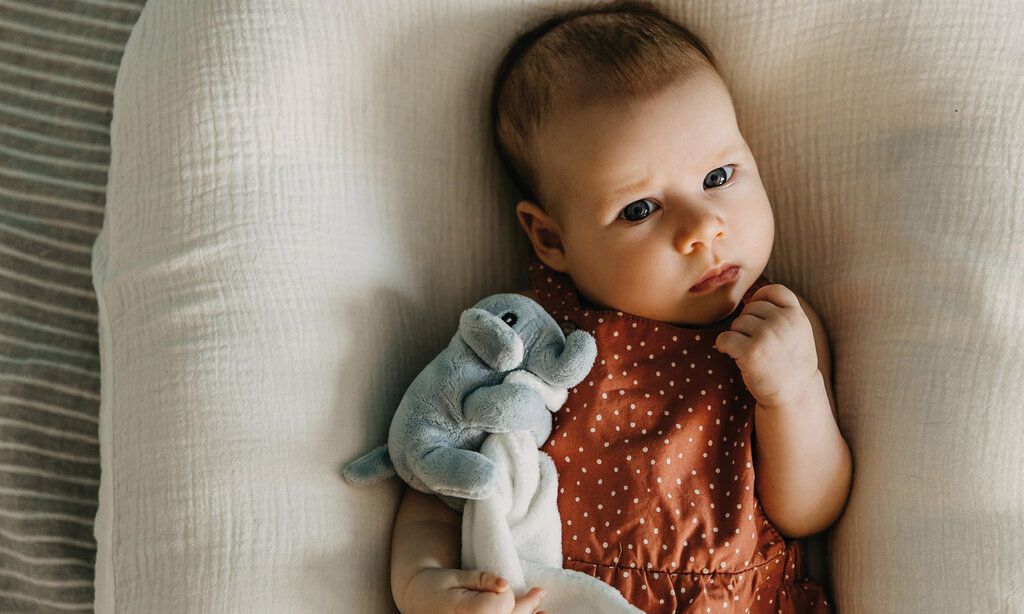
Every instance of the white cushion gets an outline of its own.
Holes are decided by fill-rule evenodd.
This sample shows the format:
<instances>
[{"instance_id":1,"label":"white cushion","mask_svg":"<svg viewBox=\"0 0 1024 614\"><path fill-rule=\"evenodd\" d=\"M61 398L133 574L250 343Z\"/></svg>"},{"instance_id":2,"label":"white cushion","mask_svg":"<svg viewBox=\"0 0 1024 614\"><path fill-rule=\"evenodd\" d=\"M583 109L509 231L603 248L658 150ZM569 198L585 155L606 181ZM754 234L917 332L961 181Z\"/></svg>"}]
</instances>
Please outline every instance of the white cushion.
<instances>
[{"instance_id":1,"label":"white cushion","mask_svg":"<svg viewBox=\"0 0 1024 614\"><path fill-rule=\"evenodd\" d=\"M449 340L461 309L487 293L526 287L527 246L512 216L514 198L487 140L487 95L495 62L516 31L545 10L540 3L461 0L284 3L273 0L150 0L129 41L117 80L106 218L93 258L102 339L101 498L97 524L97 612L382 612L392 610L388 582L389 536L400 489L396 479L362 491L340 481L339 465L384 440L391 414L409 380ZM815 304L831 334L840 425L854 451L855 482L848 508L831 535L829 560L838 612L1003 610L1024 609L1024 509L1020 349L1024 223L1014 206L1021 194L1022 17L1016 5L965 8L941 1L833 5L806 0L780 5L675 0L668 5L716 47L776 214L777 242L767 273Z\"/></svg>"},{"instance_id":2,"label":"white cushion","mask_svg":"<svg viewBox=\"0 0 1024 614\"><path fill-rule=\"evenodd\" d=\"M1018 340L1024 332L1024 249L1024 218L1021 207L1024 171L1024 35L1024 3L965 4L930 0L887 3L775 3L723 10L719 3L700 2L693 23L711 38L727 60L743 132L752 148L776 215L776 243L768 270L815 306L831 335L838 420L854 456L854 484L848 505L827 542L837 612L1024 612L1024 411L1024 355Z\"/></svg>"}]
</instances>

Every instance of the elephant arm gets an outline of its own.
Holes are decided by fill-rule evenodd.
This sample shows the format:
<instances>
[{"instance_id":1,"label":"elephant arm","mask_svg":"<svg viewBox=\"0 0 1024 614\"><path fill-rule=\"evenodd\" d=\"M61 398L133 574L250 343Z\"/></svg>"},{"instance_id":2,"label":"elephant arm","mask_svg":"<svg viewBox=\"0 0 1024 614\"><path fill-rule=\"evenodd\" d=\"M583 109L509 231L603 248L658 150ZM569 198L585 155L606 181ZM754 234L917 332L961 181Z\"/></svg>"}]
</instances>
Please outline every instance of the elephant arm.
<instances>
[{"instance_id":1,"label":"elephant arm","mask_svg":"<svg viewBox=\"0 0 1024 614\"><path fill-rule=\"evenodd\" d=\"M531 432L538 446L542 444L550 434L552 426L552 416L540 394L529 386L517 383L502 383L476 389L465 398L463 405L464 426L475 428L492 433L502 433L526 430Z\"/></svg>"}]
</instances>

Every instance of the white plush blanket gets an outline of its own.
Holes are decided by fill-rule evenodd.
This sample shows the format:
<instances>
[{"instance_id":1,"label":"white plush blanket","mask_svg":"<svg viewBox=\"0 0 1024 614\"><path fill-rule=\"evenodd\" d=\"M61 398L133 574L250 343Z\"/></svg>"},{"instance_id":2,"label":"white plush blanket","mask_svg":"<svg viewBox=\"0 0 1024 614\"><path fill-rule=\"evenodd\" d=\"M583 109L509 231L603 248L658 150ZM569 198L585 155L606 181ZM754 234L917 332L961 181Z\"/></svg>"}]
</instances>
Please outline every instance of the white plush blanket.
<instances>
[{"instance_id":1,"label":"white plush blanket","mask_svg":"<svg viewBox=\"0 0 1024 614\"><path fill-rule=\"evenodd\" d=\"M519 597L533 586L544 588L547 593L540 607L551 614L617 614L642 612L629 604L615 588L591 576L572 570L562 569L561 523L557 505L557 473L552 459L537 448L529 431L489 435L479 450L497 464L499 484L495 495L488 499L468 501L463 511L462 548L463 568L486 570L504 577Z\"/></svg>"},{"instance_id":2,"label":"white plush blanket","mask_svg":"<svg viewBox=\"0 0 1024 614\"><path fill-rule=\"evenodd\" d=\"M462 569L481 569L505 577L518 597L536 585L548 591L540 608L552 614L617 614L642 612L629 604L617 590L602 581L577 571L562 569L561 522L557 504L557 472L551 457L537 449L533 436L527 431L489 434L479 451L495 463L498 483L493 496L483 500L468 500L463 511L462 542ZM539 393L552 413L558 411L567 399L568 391L548 384L528 371L515 369L503 380L531 386Z\"/></svg>"}]
</instances>

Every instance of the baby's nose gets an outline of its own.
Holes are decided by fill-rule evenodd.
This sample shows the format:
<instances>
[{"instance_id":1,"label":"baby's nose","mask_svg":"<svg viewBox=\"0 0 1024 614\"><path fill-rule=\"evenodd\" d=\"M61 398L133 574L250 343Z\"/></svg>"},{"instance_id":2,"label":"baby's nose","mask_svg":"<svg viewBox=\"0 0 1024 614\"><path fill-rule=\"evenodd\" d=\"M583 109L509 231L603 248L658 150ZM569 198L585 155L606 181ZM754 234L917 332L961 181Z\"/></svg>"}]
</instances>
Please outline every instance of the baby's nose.
<instances>
[{"instance_id":1,"label":"baby's nose","mask_svg":"<svg viewBox=\"0 0 1024 614\"><path fill-rule=\"evenodd\" d=\"M676 249L685 254L692 253L698 249L698 245L702 244L706 248L710 248L714 240L722 238L726 235L724 224L715 214L707 213L693 220L688 224L682 224L674 239Z\"/></svg>"}]
</instances>

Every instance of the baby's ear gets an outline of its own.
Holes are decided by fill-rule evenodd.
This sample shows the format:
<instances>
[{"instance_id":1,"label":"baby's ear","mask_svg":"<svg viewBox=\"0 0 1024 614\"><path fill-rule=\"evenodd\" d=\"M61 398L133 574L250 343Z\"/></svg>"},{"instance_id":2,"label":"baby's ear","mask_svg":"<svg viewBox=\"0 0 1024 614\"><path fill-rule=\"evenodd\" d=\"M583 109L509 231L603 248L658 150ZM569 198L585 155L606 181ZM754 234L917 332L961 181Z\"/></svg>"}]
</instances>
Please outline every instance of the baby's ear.
<instances>
[{"instance_id":1,"label":"baby's ear","mask_svg":"<svg viewBox=\"0 0 1024 614\"><path fill-rule=\"evenodd\" d=\"M522 200L517 204L516 209L517 218L529 238L538 257L545 265L559 272L565 272L565 251L561 236L561 231L556 221L539 205L529 200Z\"/></svg>"}]
</instances>

